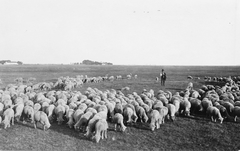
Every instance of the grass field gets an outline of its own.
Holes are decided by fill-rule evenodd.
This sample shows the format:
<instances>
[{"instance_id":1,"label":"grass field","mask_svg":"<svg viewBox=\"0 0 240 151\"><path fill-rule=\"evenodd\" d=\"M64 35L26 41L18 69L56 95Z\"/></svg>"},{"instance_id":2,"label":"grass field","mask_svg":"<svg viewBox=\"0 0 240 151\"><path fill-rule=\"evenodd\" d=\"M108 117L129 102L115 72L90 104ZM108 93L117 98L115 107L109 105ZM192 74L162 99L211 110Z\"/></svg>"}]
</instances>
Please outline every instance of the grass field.
<instances>
[{"instance_id":1,"label":"grass field","mask_svg":"<svg viewBox=\"0 0 240 151\"><path fill-rule=\"evenodd\" d=\"M53 123L49 131L43 131L41 125L38 125L39 128L35 130L31 124L25 125L18 123L6 130L1 127L0 132L0 150L89 150L152 150L232 150L236 150L240 149L240 122L235 123L231 121L225 121L221 124L211 122L208 118L201 116L196 116L193 118L177 117L175 122L168 121L157 130L152 132L148 129L148 125L138 123L128 127L124 133L113 131L113 126L110 122L110 127L108 133L108 139L102 140L97 144L85 138L82 133L68 128L66 124L60 125ZM31 77L35 77L37 82L55 82L58 77L63 76L75 77L77 75L100 76L109 75L121 75L124 77L130 73L138 75L138 79L126 80L128 79L100 82L102 83L87 83L77 90L84 92L88 87L97 88L101 90L112 89L120 89L126 86L131 87L129 93L136 92L141 93L143 89L153 89L155 92L159 90L168 90L174 93L185 89L188 83L187 76L200 77L200 80L192 80L195 89L199 89L204 82L204 76L236 76L240 75L240 67L236 66L227 67L207 66L202 67L196 66L107 66L91 66L69 65L24 65L20 66L0 66L0 79L2 80L1 89L10 83L14 83L15 78L20 77L27 79ZM155 80L162 68L164 68L167 74L167 80L165 88L159 85Z\"/></svg>"}]
</instances>

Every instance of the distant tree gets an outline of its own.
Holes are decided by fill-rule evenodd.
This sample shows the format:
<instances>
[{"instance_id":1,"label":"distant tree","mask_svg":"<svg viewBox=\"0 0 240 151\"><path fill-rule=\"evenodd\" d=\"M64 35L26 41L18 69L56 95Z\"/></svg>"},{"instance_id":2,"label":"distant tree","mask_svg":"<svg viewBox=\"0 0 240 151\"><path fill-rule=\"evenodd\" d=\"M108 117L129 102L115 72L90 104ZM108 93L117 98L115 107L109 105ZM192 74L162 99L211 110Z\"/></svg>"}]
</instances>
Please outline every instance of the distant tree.
<instances>
[{"instance_id":1,"label":"distant tree","mask_svg":"<svg viewBox=\"0 0 240 151\"><path fill-rule=\"evenodd\" d=\"M84 60L83 59L82 64L87 65L112 65L112 63L102 62L94 61L88 60Z\"/></svg>"},{"instance_id":2,"label":"distant tree","mask_svg":"<svg viewBox=\"0 0 240 151\"><path fill-rule=\"evenodd\" d=\"M18 65L22 65L23 63L24 62L18 61L17 60Z\"/></svg>"}]
</instances>

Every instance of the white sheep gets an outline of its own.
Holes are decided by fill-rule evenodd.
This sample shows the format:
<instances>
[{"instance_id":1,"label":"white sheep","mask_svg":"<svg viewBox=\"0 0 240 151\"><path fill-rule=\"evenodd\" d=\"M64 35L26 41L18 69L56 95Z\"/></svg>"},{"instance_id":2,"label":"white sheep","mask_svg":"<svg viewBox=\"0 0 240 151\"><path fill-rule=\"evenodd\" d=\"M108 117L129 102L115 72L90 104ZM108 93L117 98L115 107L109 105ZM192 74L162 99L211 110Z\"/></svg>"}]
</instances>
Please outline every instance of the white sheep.
<instances>
[{"instance_id":1,"label":"white sheep","mask_svg":"<svg viewBox=\"0 0 240 151\"><path fill-rule=\"evenodd\" d=\"M92 139L96 141L97 144L100 140L100 138L102 139L106 138L104 139L107 139L107 134L108 124L106 120L107 119L100 119L96 122L95 127L95 136L92 137Z\"/></svg>"},{"instance_id":2,"label":"white sheep","mask_svg":"<svg viewBox=\"0 0 240 151\"><path fill-rule=\"evenodd\" d=\"M72 128L73 124L74 124L73 115L75 111L73 109L69 109L66 113L66 117L68 121L67 124L69 127L70 128Z\"/></svg>"},{"instance_id":3,"label":"white sheep","mask_svg":"<svg viewBox=\"0 0 240 151\"><path fill-rule=\"evenodd\" d=\"M99 112L93 116L92 120L91 118L86 129L86 133L84 135L89 138L92 134L94 131L95 126L96 122L100 119L107 119L107 112L103 111Z\"/></svg>"},{"instance_id":4,"label":"white sheep","mask_svg":"<svg viewBox=\"0 0 240 151\"><path fill-rule=\"evenodd\" d=\"M50 128L51 125L49 121L48 116L42 111L37 111L36 113L35 111L34 118L34 122L35 120L34 125L35 130L36 129L36 125L39 121L43 126L43 130L45 131L45 130Z\"/></svg>"},{"instance_id":5,"label":"white sheep","mask_svg":"<svg viewBox=\"0 0 240 151\"><path fill-rule=\"evenodd\" d=\"M116 132L117 128L118 126L123 133L127 127L124 125L123 120L123 115L119 113L116 113L113 117L112 121L114 124L114 128Z\"/></svg>"},{"instance_id":6,"label":"white sheep","mask_svg":"<svg viewBox=\"0 0 240 151\"><path fill-rule=\"evenodd\" d=\"M160 128L160 124L162 120L161 116L160 115L159 111L155 110L151 110L149 114L150 124L151 125L149 125L151 130L153 131L156 129L154 128L159 129Z\"/></svg>"},{"instance_id":7,"label":"white sheep","mask_svg":"<svg viewBox=\"0 0 240 151\"><path fill-rule=\"evenodd\" d=\"M207 109L206 114L210 117L212 121L216 122L216 119L219 119L221 124L223 121L223 119L220 112L218 108L214 106L209 106Z\"/></svg>"},{"instance_id":8,"label":"white sheep","mask_svg":"<svg viewBox=\"0 0 240 151\"><path fill-rule=\"evenodd\" d=\"M90 120L95 114L95 113L91 111L87 111L86 113L81 116L79 120L78 120L74 126L75 130L79 129L83 129L81 130L85 131L89 121L90 121Z\"/></svg>"},{"instance_id":9,"label":"white sheep","mask_svg":"<svg viewBox=\"0 0 240 151\"><path fill-rule=\"evenodd\" d=\"M4 124L4 129L8 128L6 127L10 127L10 125L11 121L13 126L14 124L14 110L11 108L6 109L3 113L3 117L5 119L1 122Z\"/></svg>"}]
</instances>

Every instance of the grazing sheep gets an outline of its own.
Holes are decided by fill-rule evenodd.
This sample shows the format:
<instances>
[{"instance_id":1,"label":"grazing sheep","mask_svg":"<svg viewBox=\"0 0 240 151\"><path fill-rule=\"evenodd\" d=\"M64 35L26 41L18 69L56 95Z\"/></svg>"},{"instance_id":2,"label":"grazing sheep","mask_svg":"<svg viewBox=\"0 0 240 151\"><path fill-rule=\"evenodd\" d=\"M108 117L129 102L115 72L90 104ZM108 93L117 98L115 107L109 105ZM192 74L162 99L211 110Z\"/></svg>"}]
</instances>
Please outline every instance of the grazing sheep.
<instances>
[{"instance_id":1,"label":"grazing sheep","mask_svg":"<svg viewBox=\"0 0 240 151\"><path fill-rule=\"evenodd\" d=\"M53 120L53 115L55 107L56 106L52 104L50 105L46 108L46 113L50 122L51 121Z\"/></svg>"},{"instance_id":2,"label":"grazing sheep","mask_svg":"<svg viewBox=\"0 0 240 151\"><path fill-rule=\"evenodd\" d=\"M0 114L1 116L4 110L4 106L0 101Z\"/></svg>"},{"instance_id":3,"label":"grazing sheep","mask_svg":"<svg viewBox=\"0 0 240 151\"><path fill-rule=\"evenodd\" d=\"M127 87L124 87L120 90L123 91L129 91L130 89L130 88L126 86Z\"/></svg>"},{"instance_id":4,"label":"grazing sheep","mask_svg":"<svg viewBox=\"0 0 240 151\"><path fill-rule=\"evenodd\" d=\"M168 112L168 114L171 120L174 121L175 119L176 108L175 107L173 104L167 104Z\"/></svg>"},{"instance_id":5,"label":"grazing sheep","mask_svg":"<svg viewBox=\"0 0 240 151\"><path fill-rule=\"evenodd\" d=\"M212 102L207 98L204 98L201 102L202 108L204 113L205 111L206 113L206 111L209 106L213 106Z\"/></svg>"},{"instance_id":6,"label":"grazing sheep","mask_svg":"<svg viewBox=\"0 0 240 151\"><path fill-rule=\"evenodd\" d=\"M231 115L233 111L234 107L234 105L232 103L228 102L220 102L220 104L226 108L228 113Z\"/></svg>"},{"instance_id":7,"label":"grazing sheep","mask_svg":"<svg viewBox=\"0 0 240 151\"><path fill-rule=\"evenodd\" d=\"M174 99L172 103L175 107L175 114L178 114L179 112L180 106L180 102L182 102L178 99Z\"/></svg>"},{"instance_id":8,"label":"grazing sheep","mask_svg":"<svg viewBox=\"0 0 240 151\"><path fill-rule=\"evenodd\" d=\"M118 113L122 114L123 112L123 108L121 103L116 103L114 110L115 115L117 113Z\"/></svg>"},{"instance_id":9,"label":"grazing sheep","mask_svg":"<svg viewBox=\"0 0 240 151\"><path fill-rule=\"evenodd\" d=\"M43 126L43 130L45 131L45 130L50 128L51 125L48 118L47 114L42 111L37 111L36 113L35 111L34 118L34 119L36 123L34 123L34 127L36 130L36 125L39 121Z\"/></svg>"},{"instance_id":10,"label":"grazing sheep","mask_svg":"<svg viewBox=\"0 0 240 151\"><path fill-rule=\"evenodd\" d=\"M73 116L73 120L74 118L75 123L78 122L81 117L84 113L85 112L80 109L78 109L74 112Z\"/></svg>"},{"instance_id":11,"label":"grazing sheep","mask_svg":"<svg viewBox=\"0 0 240 151\"><path fill-rule=\"evenodd\" d=\"M189 75L188 74L187 79L192 80L193 78L193 77Z\"/></svg>"},{"instance_id":12,"label":"grazing sheep","mask_svg":"<svg viewBox=\"0 0 240 151\"><path fill-rule=\"evenodd\" d=\"M14 118L15 116L16 121L19 121L22 114L24 108L24 104L22 102L21 104L17 104L17 106L15 106L15 113Z\"/></svg>"},{"instance_id":13,"label":"grazing sheep","mask_svg":"<svg viewBox=\"0 0 240 151\"><path fill-rule=\"evenodd\" d=\"M29 106L24 106L23 112L22 115L23 123L26 123L25 119L30 119L32 124L33 122L34 124L34 111L33 107Z\"/></svg>"},{"instance_id":14,"label":"grazing sheep","mask_svg":"<svg viewBox=\"0 0 240 151\"><path fill-rule=\"evenodd\" d=\"M4 129L8 128L6 127L10 127L10 125L11 121L13 126L14 124L14 110L11 108L6 109L3 113L3 117L5 119L1 122L4 124Z\"/></svg>"},{"instance_id":15,"label":"grazing sheep","mask_svg":"<svg viewBox=\"0 0 240 151\"><path fill-rule=\"evenodd\" d=\"M127 79L131 79L132 75L133 74L130 74L126 76Z\"/></svg>"},{"instance_id":16,"label":"grazing sheep","mask_svg":"<svg viewBox=\"0 0 240 151\"><path fill-rule=\"evenodd\" d=\"M191 104L191 110L190 108L191 114L195 114L203 110L202 107L202 105L201 100L200 100L196 98L190 98L189 101Z\"/></svg>"},{"instance_id":17,"label":"grazing sheep","mask_svg":"<svg viewBox=\"0 0 240 151\"><path fill-rule=\"evenodd\" d=\"M190 112L191 104L186 97L185 99L184 97L183 101L180 102L180 109L179 110L182 115L182 113L186 116L190 116Z\"/></svg>"},{"instance_id":18,"label":"grazing sheep","mask_svg":"<svg viewBox=\"0 0 240 151\"><path fill-rule=\"evenodd\" d=\"M237 121L237 117L239 117L240 115L240 107L239 106L235 106L233 109L234 121L236 122Z\"/></svg>"},{"instance_id":19,"label":"grazing sheep","mask_svg":"<svg viewBox=\"0 0 240 151\"><path fill-rule=\"evenodd\" d=\"M144 122L145 124L148 120L148 117L146 113L144 108L140 106L136 106L136 113L138 117L138 118L142 124Z\"/></svg>"},{"instance_id":20,"label":"grazing sheep","mask_svg":"<svg viewBox=\"0 0 240 151\"><path fill-rule=\"evenodd\" d=\"M84 135L89 138L92 134L94 131L95 126L96 122L100 119L107 119L107 113L104 111L100 111L102 112L99 112L92 117L94 118L90 119L90 122L89 120L88 125L86 129L86 133Z\"/></svg>"},{"instance_id":21,"label":"grazing sheep","mask_svg":"<svg viewBox=\"0 0 240 151\"><path fill-rule=\"evenodd\" d=\"M136 122L138 118L134 113L134 110L130 107L125 107L123 111L123 116L125 121L126 119L126 123Z\"/></svg>"},{"instance_id":22,"label":"grazing sheep","mask_svg":"<svg viewBox=\"0 0 240 151\"><path fill-rule=\"evenodd\" d=\"M113 117L112 121L114 124L115 129L113 130L117 131L117 128L118 126L123 133L127 127L124 125L123 120L123 115L119 113L116 113Z\"/></svg>"},{"instance_id":23,"label":"grazing sheep","mask_svg":"<svg viewBox=\"0 0 240 151\"><path fill-rule=\"evenodd\" d=\"M81 130L85 131L89 121L95 114L94 112L88 111L86 113L81 116L79 120L78 120L74 126L75 130L79 129L83 129Z\"/></svg>"},{"instance_id":24,"label":"grazing sheep","mask_svg":"<svg viewBox=\"0 0 240 151\"><path fill-rule=\"evenodd\" d=\"M100 119L96 122L95 127L95 136L92 137L92 139L96 141L97 144L100 140L100 138L102 139L106 138L104 139L107 139L107 134L108 124L106 120L107 119Z\"/></svg>"},{"instance_id":25,"label":"grazing sheep","mask_svg":"<svg viewBox=\"0 0 240 151\"><path fill-rule=\"evenodd\" d=\"M160 127L160 123L162 120L160 116L160 115L159 111L155 110L151 110L149 114L150 124L151 125L149 125L151 130L153 131L156 129L154 128L159 129Z\"/></svg>"},{"instance_id":26,"label":"grazing sheep","mask_svg":"<svg viewBox=\"0 0 240 151\"><path fill-rule=\"evenodd\" d=\"M226 119L226 118L229 119L231 118L229 114L228 113L227 109L223 106L217 102L216 103L215 101L214 106L218 108L223 118Z\"/></svg>"},{"instance_id":27,"label":"grazing sheep","mask_svg":"<svg viewBox=\"0 0 240 151\"><path fill-rule=\"evenodd\" d=\"M161 107L159 112L162 117L162 122L160 123L164 124L165 122L165 118L168 114L168 107L162 106L164 107ZM175 117L173 118L171 117L172 120L176 118Z\"/></svg>"},{"instance_id":28,"label":"grazing sheep","mask_svg":"<svg viewBox=\"0 0 240 151\"><path fill-rule=\"evenodd\" d=\"M66 117L68 121L67 124L69 127L70 128L72 128L73 124L74 124L73 115L75 111L73 109L69 109L66 113Z\"/></svg>"},{"instance_id":29,"label":"grazing sheep","mask_svg":"<svg viewBox=\"0 0 240 151\"><path fill-rule=\"evenodd\" d=\"M41 105L39 103L35 103L33 107L35 112L40 110L41 109Z\"/></svg>"},{"instance_id":30,"label":"grazing sheep","mask_svg":"<svg viewBox=\"0 0 240 151\"><path fill-rule=\"evenodd\" d=\"M66 110L64 106L62 105L58 105L58 106L54 108L54 112L57 117L57 121L59 125L63 123L61 122L64 122L63 115L65 114Z\"/></svg>"},{"instance_id":31,"label":"grazing sheep","mask_svg":"<svg viewBox=\"0 0 240 151\"><path fill-rule=\"evenodd\" d=\"M207 109L206 114L210 117L212 121L216 122L216 119L219 119L221 124L223 121L223 119L220 112L218 108L214 106L209 106Z\"/></svg>"},{"instance_id":32,"label":"grazing sheep","mask_svg":"<svg viewBox=\"0 0 240 151\"><path fill-rule=\"evenodd\" d=\"M11 99L7 99L3 101L4 107L4 109L10 108L12 105L12 100Z\"/></svg>"}]
</instances>

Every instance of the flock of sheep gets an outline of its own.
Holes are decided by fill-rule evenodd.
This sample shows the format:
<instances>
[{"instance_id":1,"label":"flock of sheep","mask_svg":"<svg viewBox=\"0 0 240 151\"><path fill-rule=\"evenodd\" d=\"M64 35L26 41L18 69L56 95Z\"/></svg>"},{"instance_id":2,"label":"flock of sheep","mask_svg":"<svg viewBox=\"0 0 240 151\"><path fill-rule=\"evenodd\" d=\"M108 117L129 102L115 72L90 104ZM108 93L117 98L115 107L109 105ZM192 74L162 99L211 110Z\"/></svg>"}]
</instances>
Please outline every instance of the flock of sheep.
<instances>
[{"instance_id":1,"label":"flock of sheep","mask_svg":"<svg viewBox=\"0 0 240 151\"><path fill-rule=\"evenodd\" d=\"M155 92L151 89L147 91L145 89L139 94L135 92L126 94L119 90L114 89L102 91L96 88L87 88L85 92L74 91L74 88L80 86L86 82L100 82L104 77L96 77L92 78L80 76L75 77L77 78L61 77L54 83L43 82L30 85L23 84L19 79L17 84L10 84L5 87L4 90L0 90L0 123L2 123L5 129L15 122L23 121L23 123L30 122L36 128L37 123L41 123L44 130L50 129L52 122L57 121L58 125L67 122L68 127L85 132L85 136L97 142L101 139L107 138L108 123L113 123L116 131L120 131L124 132L129 124L141 122L149 124L149 129L153 131L160 128L160 125L165 123L165 118L174 121L176 115L189 116L200 114L204 114L213 121L220 120L220 124L226 119L237 118L240 114L240 92L238 82L240 79L232 79L229 77L226 83L223 87L210 85L204 85L198 90L194 90L192 82L190 82L187 88L183 91L173 94L169 91L161 91ZM105 81L112 79L105 75ZM121 90L130 90L126 87ZM126 77L132 77L131 74ZM135 74L134 78L138 78ZM116 79L120 79L119 75Z\"/></svg>"}]
</instances>

